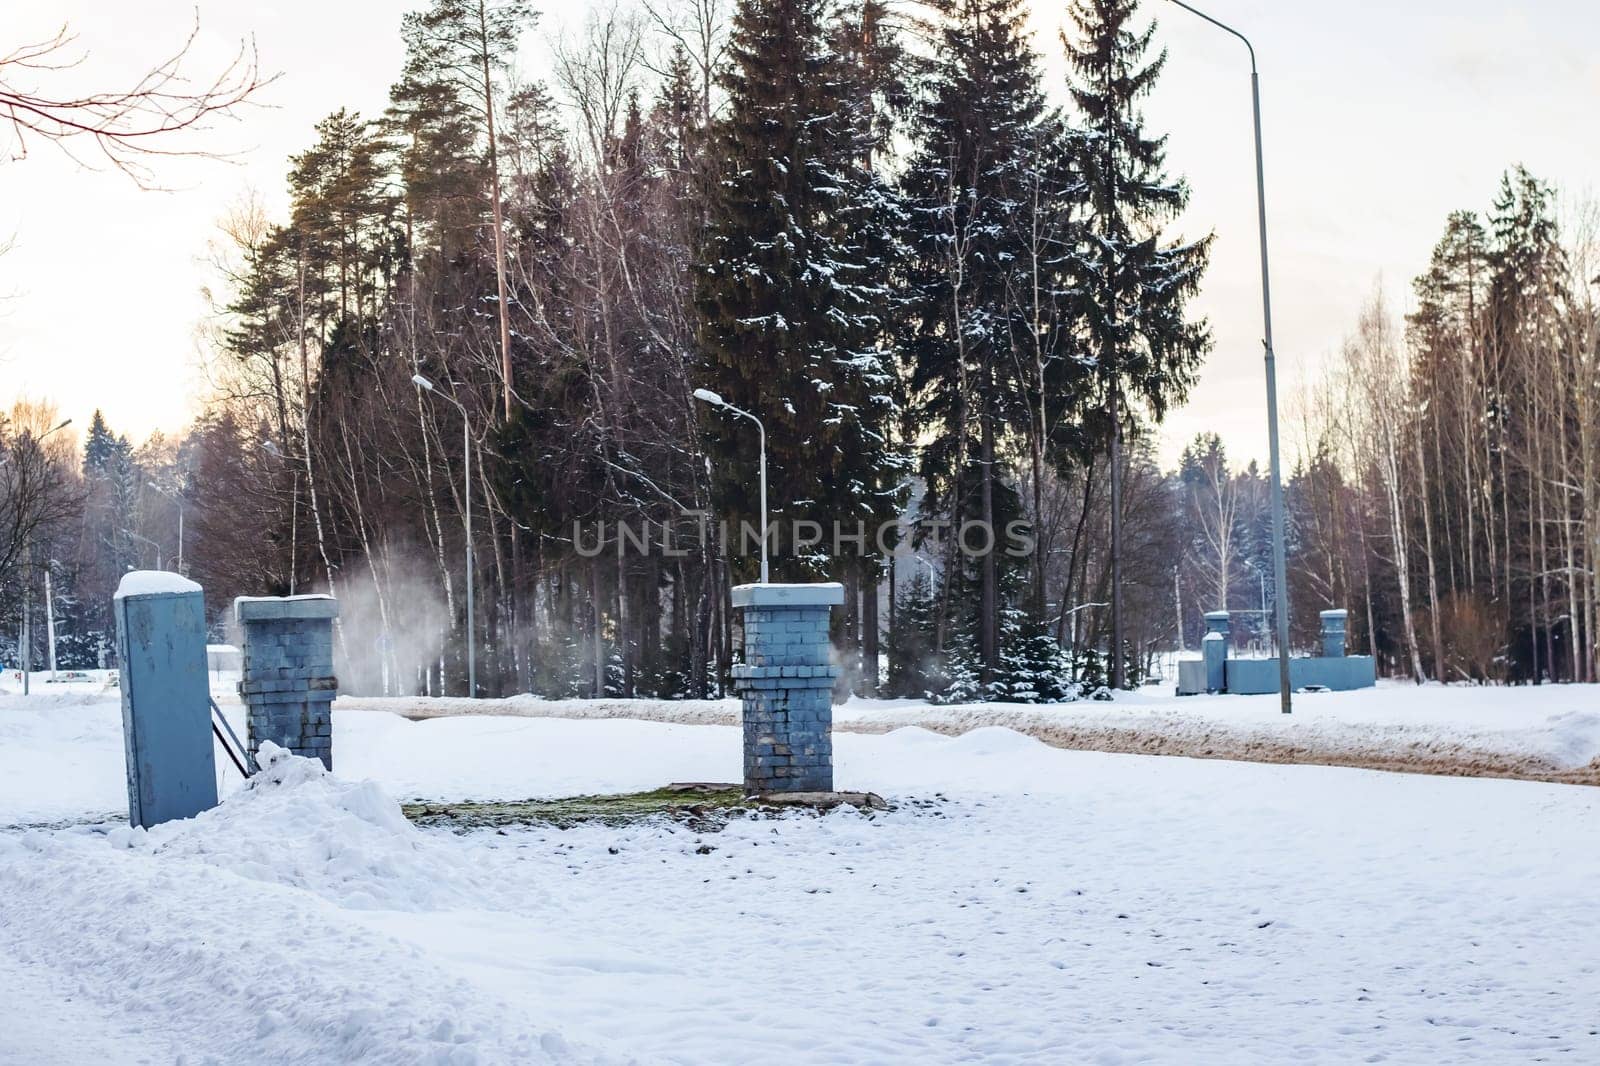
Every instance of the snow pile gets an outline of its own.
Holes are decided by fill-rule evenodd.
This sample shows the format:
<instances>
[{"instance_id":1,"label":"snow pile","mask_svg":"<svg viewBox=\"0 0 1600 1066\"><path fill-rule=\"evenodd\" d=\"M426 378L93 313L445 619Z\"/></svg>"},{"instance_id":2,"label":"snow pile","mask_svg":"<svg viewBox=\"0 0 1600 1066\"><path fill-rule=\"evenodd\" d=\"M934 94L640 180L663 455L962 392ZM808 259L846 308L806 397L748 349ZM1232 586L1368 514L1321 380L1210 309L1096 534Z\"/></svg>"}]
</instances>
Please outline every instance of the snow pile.
<instances>
[{"instance_id":1,"label":"snow pile","mask_svg":"<svg viewBox=\"0 0 1600 1066\"><path fill-rule=\"evenodd\" d=\"M221 867L248 879L300 888L348 909L420 910L480 900L493 889L474 870L441 854L442 843L412 826L395 801L375 781L347 782L327 772L318 760L296 756L269 742L263 742L259 756L260 772L221 805L192 819L161 824L150 829L119 827L106 835L112 846Z\"/></svg>"},{"instance_id":2,"label":"snow pile","mask_svg":"<svg viewBox=\"0 0 1600 1066\"><path fill-rule=\"evenodd\" d=\"M1600 757L1600 712L1574 710L1548 717L1544 722L1542 730L1549 755L1559 765L1567 767L1586 767Z\"/></svg>"},{"instance_id":3,"label":"snow pile","mask_svg":"<svg viewBox=\"0 0 1600 1066\"><path fill-rule=\"evenodd\" d=\"M594 1061L594 1056L533 1023L534 1010L512 1010L490 990L475 986L362 920L369 916L405 917L470 908L492 923L498 894L489 874L503 865L493 851L466 857L454 836L415 829L380 785L342 781L311 761L264 743L261 773L210 812L147 830L86 824L58 830L0 831L0 880L6 896L0 911L0 984L43 1008L37 1018L11 1016L0 1036L0 1061L299 1062L425 1063L437 1066ZM515 898L544 906L543 886L523 885Z\"/></svg>"}]
</instances>

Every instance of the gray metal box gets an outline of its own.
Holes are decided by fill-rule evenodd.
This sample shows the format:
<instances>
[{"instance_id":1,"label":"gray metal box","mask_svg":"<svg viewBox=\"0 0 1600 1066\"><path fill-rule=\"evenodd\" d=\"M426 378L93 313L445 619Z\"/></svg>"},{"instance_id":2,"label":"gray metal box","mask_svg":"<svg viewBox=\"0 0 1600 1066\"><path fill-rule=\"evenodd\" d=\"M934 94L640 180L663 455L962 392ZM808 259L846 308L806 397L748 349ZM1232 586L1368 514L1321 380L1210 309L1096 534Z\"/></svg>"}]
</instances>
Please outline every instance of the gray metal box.
<instances>
[{"instance_id":1,"label":"gray metal box","mask_svg":"<svg viewBox=\"0 0 1600 1066\"><path fill-rule=\"evenodd\" d=\"M193 816L216 805L218 797L210 717L205 612L201 587L174 574L138 571L125 576L113 602L119 658L130 824L143 827Z\"/></svg>"}]
</instances>

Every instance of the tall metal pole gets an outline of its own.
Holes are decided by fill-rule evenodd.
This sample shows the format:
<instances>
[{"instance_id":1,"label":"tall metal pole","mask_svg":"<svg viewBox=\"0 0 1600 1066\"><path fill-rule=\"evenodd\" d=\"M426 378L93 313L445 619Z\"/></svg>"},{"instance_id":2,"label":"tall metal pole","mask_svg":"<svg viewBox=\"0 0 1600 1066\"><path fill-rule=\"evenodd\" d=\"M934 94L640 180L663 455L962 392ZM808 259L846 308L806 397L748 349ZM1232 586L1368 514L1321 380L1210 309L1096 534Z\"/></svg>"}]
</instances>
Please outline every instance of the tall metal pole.
<instances>
[{"instance_id":1,"label":"tall metal pole","mask_svg":"<svg viewBox=\"0 0 1600 1066\"><path fill-rule=\"evenodd\" d=\"M290 540L288 586L290 596L295 595L296 585L297 551L298 491L298 468L293 471L291 505L291 536Z\"/></svg>"},{"instance_id":2,"label":"tall metal pole","mask_svg":"<svg viewBox=\"0 0 1600 1066\"><path fill-rule=\"evenodd\" d=\"M474 557L472 527L471 484L471 439L465 406L458 403L463 417L465 526L466 546L466 610L469 698L476 698L474 578Z\"/></svg>"},{"instance_id":3,"label":"tall metal pole","mask_svg":"<svg viewBox=\"0 0 1600 1066\"><path fill-rule=\"evenodd\" d=\"M51 567L47 564L44 573L44 587L47 611L47 659L51 682L57 679L57 662L55 622L53 608L53 593L51 579Z\"/></svg>"},{"instance_id":4,"label":"tall metal pole","mask_svg":"<svg viewBox=\"0 0 1600 1066\"><path fill-rule=\"evenodd\" d=\"M758 418L750 416L756 423L758 428L760 454L759 471L761 526L760 582L764 585L769 583L768 552L768 515L767 492L767 471L764 426Z\"/></svg>"},{"instance_id":5,"label":"tall metal pole","mask_svg":"<svg viewBox=\"0 0 1600 1066\"><path fill-rule=\"evenodd\" d=\"M693 391L693 397L709 405L750 420L757 425L759 437L759 458L760 530L761 551L760 564L760 584L769 584L768 551L767 472L764 423L756 415L730 404L714 391L704 388L698 388Z\"/></svg>"},{"instance_id":6,"label":"tall metal pole","mask_svg":"<svg viewBox=\"0 0 1600 1066\"><path fill-rule=\"evenodd\" d=\"M31 651L31 541L25 542L23 571L22 610L21 670L24 696L30 694Z\"/></svg>"},{"instance_id":7,"label":"tall metal pole","mask_svg":"<svg viewBox=\"0 0 1600 1066\"><path fill-rule=\"evenodd\" d=\"M1258 221L1264 330L1264 358L1267 396L1275 590L1281 712L1287 714L1292 712L1289 659L1289 627L1285 543L1286 539L1280 457L1275 359L1272 331L1268 245L1264 185L1264 171L1258 70L1253 45L1242 33L1180 0L1169 1L1232 35L1245 44L1250 56L1258 210Z\"/></svg>"}]
</instances>

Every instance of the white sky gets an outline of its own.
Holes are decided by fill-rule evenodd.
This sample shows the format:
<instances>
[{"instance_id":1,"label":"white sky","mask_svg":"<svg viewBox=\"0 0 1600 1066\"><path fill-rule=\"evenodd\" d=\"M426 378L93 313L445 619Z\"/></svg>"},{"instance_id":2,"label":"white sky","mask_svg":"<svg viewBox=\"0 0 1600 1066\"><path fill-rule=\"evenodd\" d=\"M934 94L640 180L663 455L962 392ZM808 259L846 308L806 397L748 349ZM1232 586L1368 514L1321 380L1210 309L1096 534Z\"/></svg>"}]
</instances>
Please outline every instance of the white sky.
<instances>
[{"instance_id":1,"label":"white sky","mask_svg":"<svg viewBox=\"0 0 1600 1066\"><path fill-rule=\"evenodd\" d=\"M1211 13L1251 34L1261 61L1276 338L1287 448L1294 437L1292 393L1335 348L1380 277L1400 308L1452 208L1486 209L1504 168L1519 161L1575 198L1591 193L1600 152L1600 6L1586 0L1531 0L1515 5L1487 0L1205 0ZM199 0L203 31L195 72L209 71L252 33L266 70L283 72L255 108L210 134L207 146L238 152L235 162L163 165L159 178L172 191L144 193L118 174L89 172L41 146L22 162L0 163L0 234L13 234L17 245L0 262L0 403L22 395L52 398L81 431L96 407L133 438L185 425L205 384L198 378L195 329L203 314L204 254L218 218L250 188L280 206L286 157L310 143L313 122L342 105L376 117L399 70L399 16L421 0L276 0L247 4ZM1145 0L1172 58L1147 112L1152 128L1170 132L1169 162L1194 188L1183 234L1218 234L1199 309L1211 318L1217 345L1190 403L1169 419L1162 452L1170 460L1193 433L1216 429L1238 457L1265 456L1265 412L1247 58L1239 42L1161 0ZM13 5L0 25L0 53L71 22L90 57L69 79L121 84L175 48L192 23L194 0L55 0L22 12ZM547 0L542 25L525 45L524 66L538 75L554 35L581 22L590 0ZM1055 35L1065 4L1037 0L1034 15L1053 93L1063 68Z\"/></svg>"}]
</instances>

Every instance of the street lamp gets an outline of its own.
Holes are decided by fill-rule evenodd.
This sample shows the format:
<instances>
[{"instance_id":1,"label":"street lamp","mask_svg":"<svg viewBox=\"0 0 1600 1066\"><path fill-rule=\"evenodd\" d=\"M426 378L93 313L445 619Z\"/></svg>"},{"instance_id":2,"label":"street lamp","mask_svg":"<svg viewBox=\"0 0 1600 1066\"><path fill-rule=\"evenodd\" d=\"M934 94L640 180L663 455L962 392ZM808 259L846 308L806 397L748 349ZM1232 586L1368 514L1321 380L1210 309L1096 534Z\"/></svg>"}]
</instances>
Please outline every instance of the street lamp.
<instances>
[{"instance_id":1,"label":"street lamp","mask_svg":"<svg viewBox=\"0 0 1600 1066\"><path fill-rule=\"evenodd\" d=\"M419 373L412 376L413 383L419 388L448 401L460 411L463 419L464 461L463 493L464 497L466 581L466 617L469 697L476 697L475 637L474 626L474 562L472 528L471 485L471 440L468 413L464 405L452 396L439 392L432 381Z\"/></svg>"},{"instance_id":2,"label":"street lamp","mask_svg":"<svg viewBox=\"0 0 1600 1066\"><path fill-rule=\"evenodd\" d=\"M1276 617L1281 705L1281 712L1288 715L1292 709L1289 660L1289 628L1285 546L1285 523L1280 461L1275 360L1272 334L1267 229L1264 195L1264 172L1259 93L1259 77L1253 45L1242 33L1180 0L1168 1L1234 36L1244 43L1250 55L1255 147L1262 296L1264 327L1264 354L1268 412L1274 577L1277 591Z\"/></svg>"},{"instance_id":3,"label":"street lamp","mask_svg":"<svg viewBox=\"0 0 1600 1066\"><path fill-rule=\"evenodd\" d=\"M163 558L161 545L156 541L136 533L129 529L123 528L122 533L132 539L147 545L155 549L156 557L156 570L163 570Z\"/></svg>"},{"instance_id":4,"label":"street lamp","mask_svg":"<svg viewBox=\"0 0 1600 1066\"><path fill-rule=\"evenodd\" d=\"M693 392L694 398L709 405L753 421L758 429L760 458L759 462L760 530L761 555L760 560L760 584L769 584L768 545L767 476L764 426L758 417L727 402L718 394L706 388L696 388Z\"/></svg>"},{"instance_id":5,"label":"street lamp","mask_svg":"<svg viewBox=\"0 0 1600 1066\"><path fill-rule=\"evenodd\" d=\"M163 488L151 482L147 485L156 493L173 501L177 508L178 515L177 540L177 573L183 573L184 529L184 504L181 494Z\"/></svg>"}]
</instances>

